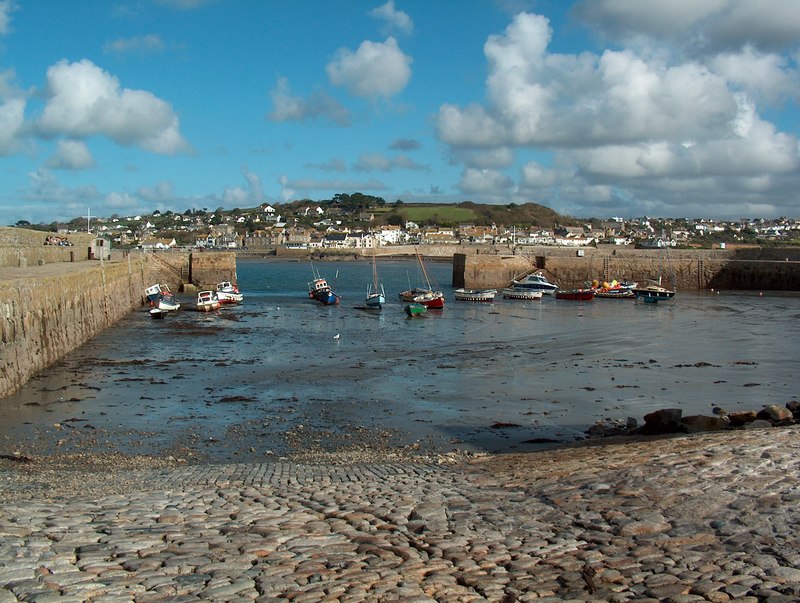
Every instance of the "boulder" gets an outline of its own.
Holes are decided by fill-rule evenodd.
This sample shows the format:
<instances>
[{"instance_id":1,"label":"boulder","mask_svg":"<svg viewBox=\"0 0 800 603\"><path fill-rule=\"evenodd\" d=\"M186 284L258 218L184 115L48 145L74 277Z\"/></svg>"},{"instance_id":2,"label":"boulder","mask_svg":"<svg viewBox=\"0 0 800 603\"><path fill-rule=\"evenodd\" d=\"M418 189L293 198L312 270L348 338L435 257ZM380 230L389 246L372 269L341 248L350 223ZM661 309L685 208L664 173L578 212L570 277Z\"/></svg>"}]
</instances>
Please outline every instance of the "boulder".
<instances>
[{"instance_id":1,"label":"boulder","mask_svg":"<svg viewBox=\"0 0 800 603\"><path fill-rule=\"evenodd\" d=\"M731 427L741 427L756 420L756 415L755 411L743 411L741 412L735 412L728 414L728 419Z\"/></svg>"},{"instance_id":2,"label":"boulder","mask_svg":"<svg viewBox=\"0 0 800 603\"><path fill-rule=\"evenodd\" d=\"M714 416L694 415L681 418L681 423L686 426L688 432L692 433L701 432L708 432L728 429L729 423L726 417L720 416Z\"/></svg>"},{"instance_id":3,"label":"boulder","mask_svg":"<svg viewBox=\"0 0 800 603\"><path fill-rule=\"evenodd\" d=\"M681 422L682 409L662 409L648 414L644 416L645 424L638 431L643 434L648 435L654 435L686 432L686 427Z\"/></svg>"},{"instance_id":4,"label":"boulder","mask_svg":"<svg viewBox=\"0 0 800 603\"><path fill-rule=\"evenodd\" d=\"M773 426L772 422L767 420L758 419L748 423L744 425L744 429L748 430L751 429L757 429L770 428Z\"/></svg>"},{"instance_id":5,"label":"boulder","mask_svg":"<svg viewBox=\"0 0 800 603\"><path fill-rule=\"evenodd\" d=\"M770 404L765 406L762 410L757 413L756 418L762 420L767 420L774 424L788 422L793 420L793 415L791 411L785 407L774 404Z\"/></svg>"}]
</instances>

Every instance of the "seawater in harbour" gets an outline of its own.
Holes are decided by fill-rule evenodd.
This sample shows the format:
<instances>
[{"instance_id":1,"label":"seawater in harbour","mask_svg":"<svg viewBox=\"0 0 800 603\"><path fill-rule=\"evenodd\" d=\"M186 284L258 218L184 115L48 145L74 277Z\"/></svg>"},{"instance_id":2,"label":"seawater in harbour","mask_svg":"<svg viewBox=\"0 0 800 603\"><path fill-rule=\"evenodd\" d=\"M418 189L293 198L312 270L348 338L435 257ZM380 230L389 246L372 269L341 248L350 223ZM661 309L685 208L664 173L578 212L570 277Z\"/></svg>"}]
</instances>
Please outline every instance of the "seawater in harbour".
<instances>
[{"instance_id":1,"label":"seawater in harbour","mask_svg":"<svg viewBox=\"0 0 800 603\"><path fill-rule=\"evenodd\" d=\"M314 265L342 296L341 306L322 306L306 298L306 284L313 272L307 262L239 259L238 279L245 303L209 314L192 311L193 299L183 296L183 309L161 321L151 320L144 308L129 315L0 402L0 446L26 449L26 442L47 451L104 450L154 454L193 451L212 461L264 460L266 454L282 455L301 445L330 450L376 439L393 446L418 445L422 450L521 451L540 447L543 441L573 441L597 420L637 418L655 409L677 407L687 414L710 414L715 405L732 412L797 399L797 342L800 338L800 296L750 293L700 294L680 291L673 302L655 305L599 299L589 303L559 301L547 296L541 301L503 300L488 305L453 301L450 263L427 262L429 272L448 297L445 309L409 320L396 294L420 282L416 262L378 261L388 301L382 312L364 310L363 302L372 271L369 261L320 263Z\"/></svg>"}]
</instances>

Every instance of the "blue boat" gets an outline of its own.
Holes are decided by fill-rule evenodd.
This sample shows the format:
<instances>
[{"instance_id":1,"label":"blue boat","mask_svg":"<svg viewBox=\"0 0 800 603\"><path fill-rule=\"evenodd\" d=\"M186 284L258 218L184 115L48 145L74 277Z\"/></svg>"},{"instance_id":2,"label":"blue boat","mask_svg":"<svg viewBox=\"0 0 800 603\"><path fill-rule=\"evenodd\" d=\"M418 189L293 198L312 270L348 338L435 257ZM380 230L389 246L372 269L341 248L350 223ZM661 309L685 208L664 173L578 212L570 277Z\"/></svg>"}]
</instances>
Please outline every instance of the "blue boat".
<instances>
[{"instance_id":1,"label":"blue boat","mask_svg":"<svg viewBox=\"0 0 800 603\"><path fill-rule=\"evenodd\" d=\"M326 279L322 278L312 267L315 276L314 280L308 283L309 291L309 297L325 305L335 305L340 303L340 296L331 289Z\"/></svg>"}]
</instances>

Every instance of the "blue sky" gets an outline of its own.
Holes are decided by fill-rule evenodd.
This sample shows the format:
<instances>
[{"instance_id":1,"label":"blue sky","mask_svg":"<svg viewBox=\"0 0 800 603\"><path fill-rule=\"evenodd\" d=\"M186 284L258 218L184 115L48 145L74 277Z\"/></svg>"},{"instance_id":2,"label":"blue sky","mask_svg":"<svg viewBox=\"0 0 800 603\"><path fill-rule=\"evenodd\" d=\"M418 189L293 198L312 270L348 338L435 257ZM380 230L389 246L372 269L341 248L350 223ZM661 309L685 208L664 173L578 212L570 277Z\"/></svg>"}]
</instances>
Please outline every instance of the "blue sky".
<instances>
[{"instance_id":1,"label":"blue sky","mask_svg":"<svg viewBox=\"0 0 800 603\"><path fill-rule=\"evenodd\" d=\"M800 3L794 0L627 0L543 1L499 0L254 2L243 0L0 0L0 224L49 222L83 216L121 216L170 210L233 208L358 192L406 202L539 203L576 217L800 217L799 123Z\"/></svg>"}]
</instances>

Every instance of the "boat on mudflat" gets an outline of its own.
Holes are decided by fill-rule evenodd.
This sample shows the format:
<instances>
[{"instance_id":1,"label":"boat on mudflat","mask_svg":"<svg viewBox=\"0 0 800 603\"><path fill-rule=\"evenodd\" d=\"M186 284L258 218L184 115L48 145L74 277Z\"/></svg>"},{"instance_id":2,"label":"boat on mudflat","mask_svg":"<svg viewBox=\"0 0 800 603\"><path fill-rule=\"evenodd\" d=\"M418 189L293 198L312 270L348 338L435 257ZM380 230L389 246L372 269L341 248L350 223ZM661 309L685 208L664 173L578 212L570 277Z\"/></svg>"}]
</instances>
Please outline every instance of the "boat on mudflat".
<instances>
[{"instance_id":1,"label":"boat on mudflat","mask_svg":"<svg viewBox=\"0 0 800 603\"><path fill-rule=\"evenodd\" d=\"M416 303L412 303L405 306L404 311L409 317L415 317L423 315L427 310L425 305Z\"/></svg>"},{"instance_id":2,"label":"boat on mudflat","mask_svg":"<svg viewBox=\"0 0 800 603\"><path fill-rule=\"evenodd\" d=\"M595 297L606 299L634 299L633 289L638 286L638 283L625 281L621 283L613 279L610 283L605 281L601 283L595 279L592 284L591 288L595 291Z\"/></svg>"},{"instance_id":3,"label":"boat on mudflat","mask_svg":"<svg viewBox=\"0 0 800 603\"><path fill-rule=\"evenodd\" d=\"M433 289L431 282L423 261L418 251L416 251L416 256L422 277L425 283L425 287L417 287L404 291L399 294L401 300L423 305L428 309L443 309L445 297L441 291Z\"/></svg>"},{"instance_id":4,"label":"boat on mudflat","mask_svg":"<svg viewBox=\"0 0 800 603\"><path fill-rule=\"evenodd\" d=\"M243 299L243 294L240 293L237 286L228 281L224 281L216 285L216 293L219 300L220 304L233 304L241 302Z\"/></svg>"},{"instance_id":5,"label":"boat on mudflat","mask_svg":"<svg viewBox=\"0 0 800 603\"><path fill-rule=\"evenodd\" d=\"M497 294L497 289L480 289L482 290L458 288L454 290L454 298L459 301L486 302L492 302Z\"/></svg>"},{"instance_id":6,"label":"boat on mudflat","mask_svg":"<svg viewBox=\"0 0 800 603\"><path fill-rule=\"evenodd\" d=\"M541 271L536 273L527 275L527 276L520 280L513 280L511 285L515 288L531 289L537 291L541 291L545 294L551 294L558 289L558 285L547 280Z\"/></svg>"},{"instance_id":7,"label":"boat on mudflat","mask_svg":"<svg viewBox=\"0 0 800 603\"><path fill-rule=\"evenodd\" d=\"M196 303L196 311L209 312L220 308L220 302L217 296L216 292L209 290L199 291Z\"/></svg>"},{"instance_id":8,"label":"boat on mudflat","mask_svg":"<svg viewBox=\"0 0 800 603\"><path fill-rule=\"evenodd\" d=\"M180 303L166 284L155 284L145 289L146 298L151 308L155 308L165 312L174 311L180 309Z\"/></svg>"},{"instance_id":9,"label":"boat on mudflat","mask_svg":"<svg viewBox=\"0 0 800 603\"><path fill-rule=\"evenodd\" d=\"M339 304L341 297L332 290L326 279L321 277L319 273L314 269L312 264L312 273L315 279L308 283L308 294L309 298L313 299L325 305L334 305Z\"/></svg>"},{"instance_id":10,"label":"boat on mudflat","mask_svg":"<svg viewBox=\"0 0 800 603\"><path fill-rule=\"evenodd\" d=\"M530 300L541 300L543 295L543 291L514 287L510 287L502 289L502 297L505 299Z\"/></svg>"},{"instance_id":11,"label":"boat on mudflat","mask_svg":"<svg viewBox=\"0 0 800 603\"><path fill-rule=\"evenodd\" d=\"M555 298L559 300L580 301L592 301L595 296L595 291L591 289L577 289L567 290L557 289L554 294Z\"/></svg>"}]
</instances>

